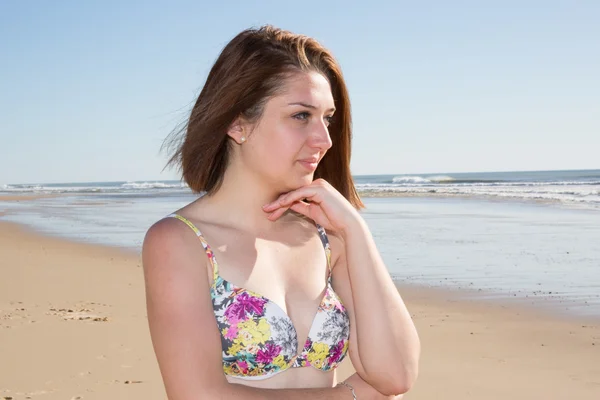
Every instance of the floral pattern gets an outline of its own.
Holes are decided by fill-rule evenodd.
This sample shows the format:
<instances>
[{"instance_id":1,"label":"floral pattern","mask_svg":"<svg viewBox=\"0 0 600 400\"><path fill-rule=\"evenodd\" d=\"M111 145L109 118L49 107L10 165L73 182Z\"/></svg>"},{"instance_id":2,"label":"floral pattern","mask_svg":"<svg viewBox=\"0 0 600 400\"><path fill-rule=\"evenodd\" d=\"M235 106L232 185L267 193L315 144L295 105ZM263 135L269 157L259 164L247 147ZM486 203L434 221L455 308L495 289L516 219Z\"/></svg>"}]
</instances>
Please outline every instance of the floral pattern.
<instances>
[{"instance_id":1,"label":"floral pattern","mask_svg":"<svg viewBox=\"0 0 600 400\"><path fill-rule=\"evenodd\" d=\"M347 352L349 341L349 319L346 311L329 283L310 330L308 338L300 354L297 354L298 340L297 334L291 320L279 306L261 295L236 287L218 275L211 291L215 316L221 335L223 354L223 367L225 374L245 378L264 378L293 367L311 366L324 371L332 370L343 360Z\"/></svg>"},{"instance_id":2,"label":"floral pattern","mask_svg":"<svg viewBox=\"0 0 600 400\"><path fill-rule=\"evenodd\" d=\"M238 287L223 279L218 273L218 264L212 251L196 227L186 219L176 214L171 215L183 221L196 232L213 266L213 283L211 289L211 295L215 317L221 336L224 374L246 379L263 379L293 367L312 366L323 371L334 369L345 357L348 350L350 330L349 318L346 310L331 285L331 272L329 276L324 295L315 316L306 341L300 353L297 353L298 343L297 333L289 316L275 303L257 293ZM330 249L326 234L322 227L316 226L326 251L328 265L330 266Z\"/></svg>"}]
</instances>

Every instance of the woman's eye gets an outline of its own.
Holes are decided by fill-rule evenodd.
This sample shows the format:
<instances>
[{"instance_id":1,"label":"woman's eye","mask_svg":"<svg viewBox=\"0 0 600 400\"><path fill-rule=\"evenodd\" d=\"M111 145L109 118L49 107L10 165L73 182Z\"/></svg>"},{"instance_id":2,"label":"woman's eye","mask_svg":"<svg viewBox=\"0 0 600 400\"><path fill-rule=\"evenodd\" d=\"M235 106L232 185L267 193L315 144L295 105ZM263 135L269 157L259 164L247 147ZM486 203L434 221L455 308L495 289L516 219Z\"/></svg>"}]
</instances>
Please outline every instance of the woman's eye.
<instances>
[{"instance_id":1,"label":"woman's eye","mask_svg":"<svg viewBox=\"0 0 600 400\"><path fill-rule=\"evenodd\" d=\"M297 114L296 114L293 116L294 118L302 121L306 121L310 117L310 113L306 112L302 112Z\"/></svg>"},{"instance_id":2,"label":"woman's eye","mask_svg":"<svg viewBox=\"0 0 600 400\"><path fill-rule=\"evenodd\" d=\"M292 117L301 121L306 122L308 121L311 115L309 112L301 112L292 116ZM330 116L325 116L324 119L326 126L329 126L333 121L334 116L332 115Z\"/></svg>"}]
</instances>

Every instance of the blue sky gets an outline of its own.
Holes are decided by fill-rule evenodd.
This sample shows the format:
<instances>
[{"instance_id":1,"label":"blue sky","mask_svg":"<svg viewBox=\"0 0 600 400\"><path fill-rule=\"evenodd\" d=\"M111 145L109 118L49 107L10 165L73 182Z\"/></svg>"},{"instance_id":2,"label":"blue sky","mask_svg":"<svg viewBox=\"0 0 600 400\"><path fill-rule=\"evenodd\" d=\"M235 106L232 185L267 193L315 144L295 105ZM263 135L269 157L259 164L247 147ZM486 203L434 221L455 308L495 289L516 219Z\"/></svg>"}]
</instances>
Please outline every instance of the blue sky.
<instances>
[{"instance_id":1,"label":"blue sky","mask_svg":"<svg viewBox=\"0 0 600 400\"><path fill-rule=\"evenodd\" d=\"M167 157L158 151L164 137L186 116L220 50L239 30L268 23L313 36L333 51L342 66L351 95L354 123L353 174L381 174L600 168L600 1L430 1L418 2L281 1L143 1L0 1L0 183L28 183L171 179L177 177L174 171L161 172Z\"/></svg>"}]
</instances>

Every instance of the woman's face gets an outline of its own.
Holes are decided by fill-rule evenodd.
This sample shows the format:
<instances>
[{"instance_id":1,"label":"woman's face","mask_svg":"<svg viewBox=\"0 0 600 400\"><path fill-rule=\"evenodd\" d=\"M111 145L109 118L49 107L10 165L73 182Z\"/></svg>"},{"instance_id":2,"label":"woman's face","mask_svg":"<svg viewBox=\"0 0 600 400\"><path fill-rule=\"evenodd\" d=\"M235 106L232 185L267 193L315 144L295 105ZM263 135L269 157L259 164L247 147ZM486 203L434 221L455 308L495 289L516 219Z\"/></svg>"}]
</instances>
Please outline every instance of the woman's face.
<instances>
[{"instance_id":1,"label":"woman's face","mask_svg":"<svg viewBox=\"0 0 600 400\"><path fill-rule=\"evenodd\" d=\"M263 111L263 115L247 137L247 141L240 148L240 154L246 168L250 169L282 192L286 192L311 183L318 164L332 144L328 129L329 124L335 110L333 97L329 83L323 75L315 72L296 74L290 78L280 94L268 100Z\"/></svg>"}]
</instances>

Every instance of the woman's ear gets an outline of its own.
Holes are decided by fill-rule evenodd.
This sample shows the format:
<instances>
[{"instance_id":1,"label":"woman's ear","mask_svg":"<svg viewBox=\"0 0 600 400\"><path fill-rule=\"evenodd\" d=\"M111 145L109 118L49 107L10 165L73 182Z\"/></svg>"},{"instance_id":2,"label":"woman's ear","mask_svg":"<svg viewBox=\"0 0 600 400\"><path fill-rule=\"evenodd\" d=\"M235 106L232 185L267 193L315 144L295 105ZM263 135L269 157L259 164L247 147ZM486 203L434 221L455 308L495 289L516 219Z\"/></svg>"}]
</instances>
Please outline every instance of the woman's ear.
<instances>
[{"instance_id":1,"label":"woman's ear","mask_svg":"<svg viewBox=\"0 0 600 400\"><path fill-rule=\"evenodd\" d=\"M241 145L247 140L247 127L242 118L238 117L229 127L227 133L235 142Z\"/></svg>"}]
</instances>

